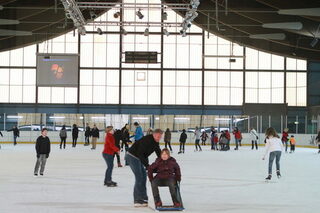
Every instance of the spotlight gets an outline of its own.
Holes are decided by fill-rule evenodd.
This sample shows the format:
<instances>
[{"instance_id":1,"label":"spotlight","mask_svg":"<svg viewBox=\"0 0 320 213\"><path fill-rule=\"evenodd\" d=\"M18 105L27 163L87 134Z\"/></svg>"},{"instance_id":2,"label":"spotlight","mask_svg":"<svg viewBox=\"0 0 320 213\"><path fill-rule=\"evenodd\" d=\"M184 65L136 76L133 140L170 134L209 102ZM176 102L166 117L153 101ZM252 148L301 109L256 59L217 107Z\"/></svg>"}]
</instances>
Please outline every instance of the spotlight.
<instances>
[{"instance_id":1,"label":"spotlight","mask_svg":"<svg viewBox=\"0 0 320 213\"><path fill-rule=\"evenodd\" d=\"M190 5L191 8L194 9L198 8L198 7L200 4L200 0L191 0Z\"/></svg>"},{"instance_id":2,"label":"spotlight","mask_svg":"<svg viewBox=\"0 0 320 213\"><path fill-rule=\"evenodd\" d=\"M119 11L115 13L114 14L114 18L119 18L121 14Z\"/></svg>"},{"instance_id":3,"label":"spotlight","mask_svg":"<svg viewBox=\"0 0 320 213\"><path fill-rule=\"evenodd\" d=\"M163 29L163 31L164 35L169 36L170 34L167 29Z\"/></svg>"},{"instance_id":4,"label":"spotlight","mask_svg":"<svg viewBox=\"0 0 320 213\"><path fill-rule=\"evenodd\" d=\"M181 33L182 37L186 37L186 31L184 30L180 30L180 35Z\"/></svg>"},{"instance_id":5,"label":"spotlight","mask_svg":"<svg viewBox=\"0 0 320 213\"><path fill-rule=\"evenodd\" d=\"M149 36L149 28L146 28L144 32L144 36Z\"/></svg>"},{"instance_id":6,"label":"spotlight","mask_svg":"<svg viewBox=\"0 0 320 213\"><path fill-rule=\"evenodd\" d=\"M127 31L122 27L121 26L121 30L120 30L123 35L127 35Z\"/></svg>"},{"instance_id":7,"label":"spotlight","mask_svg":"<svg viewBox=\"0 0 320 213\"><path fill-rule=\"evenodd\" d=\"M144 17L145 16L141 13L141 9L140 9L136 12L136 16L137 15L139 19L143 19Z\"/></svg>"},{"instance_id":8,"label":"spotlight","mask_svg":"<svg viewBox=\"0 0 320 213\"><path fill-rule=\"evenodd\" d=\"M97 28L97 31L99 35L102 35L103 33L104 32L100 29L102 28Z\"/></svg>"},{"instance_id":9,"label":"spotlight","mask_svg":"<svg viewBox=\"0 0 320 213\"><path fill-rule=\"evenodd\" d=\"M310 45L313 49L317 44L319 39L318 38L314 38L311 42Z\"/></svg>"},{"instance_id":10,"label":"spotlight","mask_svg":"<svg viewBox=\"0 0 320 213\"><path fill-rule=\"evenodd\" d=\"M91 19L92 20L97 18L98 17L96 13L92 10L89 11L89 12Z\"/></svg>"},{"instance_id":11,"label":"spotlight","mask_svg":"<svg viewBox=\"0 0 320 213\"><path fill-rule=\"evenodd\" d=\"M167 12L163 12L162 14L162 18L163 20L167 20L168 16Z\"/></svg>"}]
</instances>

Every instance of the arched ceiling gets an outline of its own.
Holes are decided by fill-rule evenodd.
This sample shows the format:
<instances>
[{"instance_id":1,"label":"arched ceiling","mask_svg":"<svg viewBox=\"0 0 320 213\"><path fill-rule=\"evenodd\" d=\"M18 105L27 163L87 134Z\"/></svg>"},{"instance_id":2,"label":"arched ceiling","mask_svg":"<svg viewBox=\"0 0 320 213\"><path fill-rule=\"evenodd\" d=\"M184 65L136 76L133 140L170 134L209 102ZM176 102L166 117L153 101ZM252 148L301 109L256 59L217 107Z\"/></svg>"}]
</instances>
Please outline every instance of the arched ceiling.
<instances>
[{"instance_id":1,"label":"arched ceiling","mask_svg":"<svg viewBox=\"0 0 320 213\"><path fill-rule=\"evenodd\" d=\"M200 0L201 3L198 9L199 16L195 20L195 24L202 28L227 39L243 45L269 52L287 56L303 58L313 60L320 60L320 42L312 48L310 44L320 23L320 16L302 16L280 15L276 12L280 9L311 8L320 8L320 1L316 0L303 1L297 0L217 0L218 6L218 19L216 19L216 0ZM70 19L64 27L65 19L65 14L60 0L0 0L0 4L5 8L0 11L0 18L7 19L16 19L20 20L20 24L16 25L1 25L0 29L6 29L28 31L33 31L33 36L0 36L0 51L17 48L52 38L69 31L73 29L73 24ZM269 29L260 26L265 23L276 23L279 22L301 22L303 26L302 30ZM248 38L251 34L268 34L270 33L285 33L286 37L285 40L262 40ZM166 0L167 3L189 3L189 0ZM88 10L82 10L83 14L86 19L90 18ZM117 2L118 0L109 0L106 2ZM58 6L55 11L55 2L58 2ZM95 11L99 14L105 11ZM218 23L218 28L216 25L216 20Z\"/></svg>"}]
</instances>

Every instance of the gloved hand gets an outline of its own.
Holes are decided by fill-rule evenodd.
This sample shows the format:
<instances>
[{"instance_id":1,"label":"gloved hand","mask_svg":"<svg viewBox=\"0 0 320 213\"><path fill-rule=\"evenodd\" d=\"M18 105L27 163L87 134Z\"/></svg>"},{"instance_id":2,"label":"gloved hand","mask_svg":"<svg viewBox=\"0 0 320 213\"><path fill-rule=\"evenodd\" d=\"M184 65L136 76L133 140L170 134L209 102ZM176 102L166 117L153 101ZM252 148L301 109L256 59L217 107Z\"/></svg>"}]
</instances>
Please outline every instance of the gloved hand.
<instances>
[{"instance_id":1,"label":"gloved hand","mask_svg":"<svg viewBox=\"0 0 320 213\"><path fill-rule=\"evenodd\" d=\"M49 158L49 154L46 154L46 158Z\"/></svg>"},{"instance_id":2,"label":"gloved hand","mask_svg":"<svg viewBox=\"0 0 320 213\"><path fill-rule=\"evenodd\" d=\"M40 158L40 154L35 155L38 157L36 158Z\"/></svg>"}]
</instances>

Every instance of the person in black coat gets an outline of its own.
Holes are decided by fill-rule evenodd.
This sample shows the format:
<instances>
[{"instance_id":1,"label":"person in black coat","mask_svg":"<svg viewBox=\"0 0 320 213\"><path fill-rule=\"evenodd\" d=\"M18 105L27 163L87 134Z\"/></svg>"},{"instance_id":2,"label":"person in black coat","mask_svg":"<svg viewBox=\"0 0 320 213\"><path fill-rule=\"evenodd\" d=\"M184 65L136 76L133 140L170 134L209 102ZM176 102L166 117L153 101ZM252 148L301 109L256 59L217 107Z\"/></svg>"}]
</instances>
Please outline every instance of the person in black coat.
<instances>
[{"instance_id":1,"label":"person in black coat","mask_svg":"<svg viewBox=\"0 0 320 213\"><path fill-rule=\"evenodd\" d=\"M85 141L84 145L87 146L89 146L90 145L90 141L89 140L91 136L91 129L88 123L86 124L85 135Z\"/></svg>"},{"instance_id":2,"label":"person in black coat","mask_svg":"<svg viewBox=\"0 0 320 213\"><path fill-rule=\"evenodd\" d=\"M121 152L123 151L123 147L125 147L125 152L127 152L129 148L129 147L128 143L131 142L130 137L129 129L129 125L127 123L121 130L122 135L121 140Z\"/></svg>"},{"instance_id":3,"label":"person in black coat","mask_svg":"<svg viewBox=\"0 0 320 213\"><path fill-rule=\"evenodd\" d=\"M73 124L72 135L72 139L73 143L72 147L76 147L77 143L78 136L79 132L79 130L76 124Z\"/></svg>"},{"instance_id":4,"label":"person in black coat","mask_svg":"<svg viewBox=\"0 0 320 213\"><path fill-rule=\"evenodd\" d=\"M40 166L40 175L43 176L47 159L49 156L51 149L50 139L47 136L47 132L49 131L45 128L43 128L41 132L41 136L38 137L36 143L35 147L37 155L37 159L34 171L34 175L37 176L38 176L39 168Z\"/></svg>"},{"instance_id":5,"label":"person in black coat","mask_svg":"<svg viewBox=\"0 0 320 213\"><path fill-rule=\"evenodd\" d=\"M122 133L121 130L117 129L114 133L113 135L115 139L115 146L120 149L120 141L122 137ZM123 167L120 160L120 155L117 151L115 154L117 158L118 167Z\"/></svg>"},{"instance_id":6,"label":"person in black coat","mask_svg":"<svg viewBox=\"0 0 320 213\"><path fill-rule=\"evenodd\" d=\"M135 142L129 149L126 155L126 159L135 177L134 194L134 203L135 207L146 207L148 204L148 199L146 187L146 183L147 179L146 170L149 166L149 162L148 158L154 151L159 158L160 156L161 150L159 145L163 132L161 129L154 130L152 135L148 135L143 137L139 140L135 141Z\"/></svg>"},{"instance_id":7,"label":"person in black coat","mask_svg":"<svg viewBox=\"0 0 320 213\"><path fill-rule=\"evenodd\" d=\"M181 134L180 137L179 141L180 143L180 149L178 153L179 154L184 153L185 151L185 145L187 138L186 130L184 129L183 129Z\"/></svg>"},{"instance_id":8,"label":"person in black coat","mask_svg":"<svg viewBox=\"0 0 320 213\"><path fill-rule=\"evenodd\" d=\"M18 126L13 126L13 128L8 130L8 132L11 131L13 132L13 137L14 141L13 139L14 145L17 145L17 141L16 143L17 137L20 137L20 132L18 128L16 127Z\"/></svg>"},{"instance_id":9,"label":"person in black coat","mask_svg":"<svg viewBox=\"0 0 320 213\"><path fill-rule=\"evenodd\" d=\"M97 141L100 135L99 133L99 129L97 127L95 123L92 130L91 129L92 143L92 148L90 149L95 150L96 148Z\"/></svg>"},{"instance_id":10,"label":"person in black coat","mask_svg":"<svg viewBox=\"0 0 320 213\"><path fill-rule=\"evenodd\" d=\"M0 132L0 136L3 137L3 135L1 131ZM0 148L1 150L1 146L0 144Z\"/></svg>"}]
</instances>

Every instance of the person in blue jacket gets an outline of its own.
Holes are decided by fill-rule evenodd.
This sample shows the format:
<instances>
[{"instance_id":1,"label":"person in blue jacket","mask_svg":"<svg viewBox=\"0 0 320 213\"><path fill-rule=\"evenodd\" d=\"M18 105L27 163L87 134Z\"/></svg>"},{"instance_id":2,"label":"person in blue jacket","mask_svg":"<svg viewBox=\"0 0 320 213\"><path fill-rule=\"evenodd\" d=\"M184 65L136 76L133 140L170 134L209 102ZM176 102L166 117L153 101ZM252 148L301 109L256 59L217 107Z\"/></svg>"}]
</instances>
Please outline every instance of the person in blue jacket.
<instances>
[{"instance_id":1,"label":"person in blue jacket","mask_svg":"<svg viewBox=\"0 0 320 213\"><path fill-rule=\"evenodd\" d=\"M136 128L134 136L135 141L138 141L139 140L144 136L142 128L139 124L138 122L134 122L134 125Z\"/></svg>"}]
</instances>

